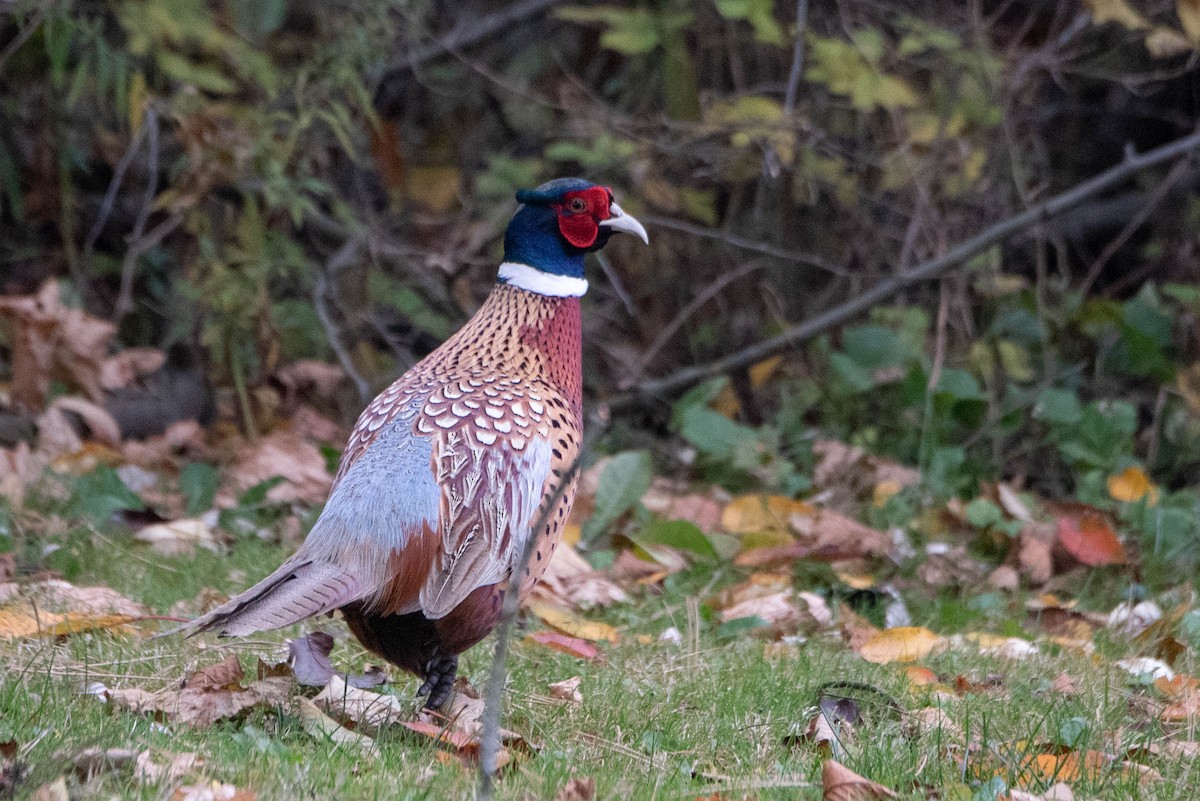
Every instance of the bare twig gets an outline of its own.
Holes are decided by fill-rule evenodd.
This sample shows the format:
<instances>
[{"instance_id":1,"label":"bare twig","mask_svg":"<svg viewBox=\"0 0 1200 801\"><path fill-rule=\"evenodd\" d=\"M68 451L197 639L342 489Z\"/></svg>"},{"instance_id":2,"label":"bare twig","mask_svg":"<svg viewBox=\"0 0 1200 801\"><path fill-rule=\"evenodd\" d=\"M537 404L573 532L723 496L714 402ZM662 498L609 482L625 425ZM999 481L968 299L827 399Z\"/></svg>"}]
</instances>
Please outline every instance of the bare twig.
<instances>
[{"instance_id":1,"label":"bare twig","mask_svg":"<svg viewBox=\"0 0 1200 801\"><path fill-rule=\"evenodd\" d=\"M704 379L746 367L841 324L909 286L938 277L965 262L973 256L1040 221L1046 221L1111 188L1139 172L1191 153L1200 147L1200 132L1195 132L1140 155L1131 155L1119 164L1045 201L993 225L977 235L905 273L893 275L845 302L787 330L776 336L704 365L689 367L662 378L644 382L632 391L610 400L610 408L617 410L629 408L645 398L667 395Z\"/></svg>"},{"instance_id":2,"label":"bare twig","mask_svg":"<svg viewBox=\"0 0 1200 801\"><path fill-rule=\"evenodd\" d=\"M331 279L336 279L337 274L353 263L364 244L364 237L359 234L353 234L330 256L326 264L318 271L314 289L314 307L325 331L330 345L343 369L355 385L360 400L364 405L370 401L372 394L370 384L354 365L350 354L342 340L341 330L333 319L329 306L331 302Z\"/></svg>"},{"instance_id":3,"label":"bare twig","mask_svg":"<svg viewBox=\"0 0 1200 801\"><path fill-rule=\"evenodd\" d=\"M127 239L128 247L122 263L120 287L114 309L114 318L119 320L132 308L132 291L133 277L138 260L145 250L135 246L142 240L149 217L153 209L153 203L157 190L159 149L157 112L151 104L146 109L142 130L147 131L147 178L141 206L133 228Z\"/></svg>"},{"instance_id":4,"label":"bare twig","mask_svg":"<svg viewBox=\"0 0 1200 801\"><path fill-rule=\"evenodd\" d=\"M520 594L521 578L537 544L536 533L544 528L562 496L573 483L593 442L607 427L607 415L594 415L578 454L560 480L554 492L542 507L534 521L517 561L511 568L509 584L505 591L499 624L496 629L496 645L485 694L485 705L481 720L478 801L491 801L500 743L500 726L503 705L502 697L507 678L507 657L512 628L521 604Z\"/></svg>"},{"instance_id":5,"label":"bare twig","mask_svg":"<svg viewBox=\"0 0 1200 801\"><path fill-rule=\"evenodd\" d=\"M807 26L808 0L797 0L796 15L796 36L793 51L793 57L786 88L783 109L785 118L790 116L795 106L799 84L803 71L805 48L805 34Z\"/></svg>"},{"instance_id":6,"label":"bare twig","mask_svg":"<svg viewBox=\"0 0 1200 801\"><path fill-rule=\"evenodd\" d=\"M1110 241L1093 263L1079 289L1080 294L1085 296L1102 273L1103 269L1120 248L1124 246L1132 235L1144 224L1151 214L1176 186L1191 170L1193 158L1189 157L1178 162L1153 191L1145 199L1144 203L1114 239Z\"/></svg>"},{"instance_id":7,"label":"bare twig","mask_svg":"<svg viewBox=\"0 0 1200 801\"><path fill-rule=\"evenodd\" d=\"M627 313L632 317L636 316L636 305L609 259L603 251L598 251L594 254L604 274Z\"/></svg>"},{"instance_id":8,"label":"bare twig","mask_svg":"<svg viewBox=\"0 0 1200 801\"><path fill-rule=\"evenodd\" d=\"M641 354L632 369L628 380L630 386L644 375L646 368L689 318L727 286L753 272L761 269L766 265L761 261L748 264L737 270L721 274L718 278L709 284L681 309L671 321L661 330L656 338Z\"/></svg>"},{"instance_id":9,"label":"bare twig","mask_svg":"<svg viewBox=\"0 0 1200 801\"><path fill-rule=\"evenodd\" d=\"M25 43L36 31L45 20L49 12L55 6L55 0L45 0L41 6L28 18L25 25L4 48L0 53L0 73L2 73L7 62Z\"/></svg>"},{"instance_id":10,"label":"bare twig","mask_svg":"<svg viewBox=\"0 0 1200 801\"><path fill-rule=\"evenodd\" d=\"M400 78L406 73L419 68L426 63L439 57L472 46L497 33L506 30L531 17L540 14L556 5L556 0L523 0L504 7L495 13L473 19L454 28L428 45L399 57L389 64L381 80L381 85Z\"/></svg>"},{"instance_id":11,"label":"bare twig","mask_svg":"<svg viewBox=\"0 0 1200 801\"><path fill-rule=\"evenodd\" d=\"M846 278L849 274L844 268L832 261L815 254L801 252L764 242L754 240L721 230L693 224L671 218L654 215L638 215L645 223L723 242L737 248L770 256L779 259L808 265Z\"/></svg>"},{"instance_id":12,"label":"bare twig","mask_svg":"<svg viewBox=\"0 0 1200 801\"><path fill-rule=\"evenodd\" d=\"M112 212L118 192L126 174L142 144L148 135L149 125L144 123L136 133L133 140L115 167L95 220L85 240L82 256L82 271L85 276L90 274L95 245Z\"/></svg>"}]
</instances>

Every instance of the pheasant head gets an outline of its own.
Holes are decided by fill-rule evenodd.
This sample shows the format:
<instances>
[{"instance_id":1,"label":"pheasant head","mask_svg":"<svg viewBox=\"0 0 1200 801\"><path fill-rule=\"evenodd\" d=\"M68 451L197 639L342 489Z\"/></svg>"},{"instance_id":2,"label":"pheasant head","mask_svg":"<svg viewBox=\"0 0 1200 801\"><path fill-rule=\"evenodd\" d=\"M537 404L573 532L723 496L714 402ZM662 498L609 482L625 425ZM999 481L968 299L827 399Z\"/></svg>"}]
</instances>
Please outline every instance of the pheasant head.
<instances>
[{"instance_id":1,"label":"pheasant head","mask_svg":"<svg viewBox=\"0 0 1200 801\"><path fill-rule=\"evenodd\" d=\"M504 241L505 255L499 273L499 282L547 295L579 296L586 292L587 284L584 274L584 257L587 252L601 249L616 232L635 234L648 244L648 236L643 226L616 203L610 189L579 178L561 178L543 184L535 189L518 190L515 198L522 204L508 226Z\"/></svg>"}]
</instances>

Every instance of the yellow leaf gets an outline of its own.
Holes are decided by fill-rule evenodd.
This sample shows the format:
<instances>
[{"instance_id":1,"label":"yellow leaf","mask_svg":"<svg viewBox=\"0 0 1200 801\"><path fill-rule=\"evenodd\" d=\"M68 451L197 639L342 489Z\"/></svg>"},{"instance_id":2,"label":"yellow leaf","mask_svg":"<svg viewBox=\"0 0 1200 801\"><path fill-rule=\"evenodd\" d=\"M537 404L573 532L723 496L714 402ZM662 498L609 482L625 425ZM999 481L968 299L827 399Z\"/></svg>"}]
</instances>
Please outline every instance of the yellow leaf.
<instances>
[{"instance_id":1,"label":"yellow leaf","mask_svg":"<svg viewBox=\"0 0 1200 801\"><path fill-rule=\"evenodd\" d=\"M1190 42L1194 45L1200 46L1200 0L1177 0L1177 11L1184 33Z\"/></svg>"},{"instance_id":2,"label":"yellow leaf","mask_svg":"<svg viewBox=\"0 0 1200 801\"><path fill-rule=\"evenodd\" d=\"M721 524L725 531L734 534L745 534L769 531L789 531L791 515L811 516L816 510L809 504L780 495L748 494L736 498L726 506L722 513Z\"/></svg>"},{"instance_id":3,"label":"yellow leaf","mask_svg":"<svg viewBox=\"0 0 1200 801\"><path fill-rule=\"evenodd\" d=\"M139 619L131 615L113 614L72 613L64 614L62 620L50 626L46 627L40 632L40 636L47 637L63 636L90 631L119 628Z\"/></svg>"},{"instance_id":4,"label":"yellow leaf","mask_svg":"<svg viewBox=\"0 0 1200 801\"><path fill-rule=\"evenodd\" d=\"M897 494L902 488L898 481L891 479L886 479L876 484L873 490L873 496L872 501L874 506L878 508L883 507L891 497Z\"/></svg>"},{"instance_id":5,"label":"yellow leaf","mask_svg":"<svg viewBox=\"0 0 1200 801\"><path fill-rule=\"evenodd\" d=\"M931 652L940 639L936 634L926 628L909 626L887 629L872 635L859 650L860 655L867 661L882 664L894 662L910 662L922 659Z\"/></svg>"},{"instance_id":6,"label":"yellow leaf","mask_svg":"<svg viewBox=\"0 0 1200 801\"><path fill-rule=\"evenodd\" d=\"M740 402L736 393L729 384L726 384L717 395L709 404L711 408L726 417L731 419L736 420L740 414L741 409Z\"/></svg>"},{"instance_id":7,"label":"yellow leaf","mask_svg":"<svg viewBox=\"0 0 1200 801\"><path fill-rule=\"evenodd\" d=\"M0 637L11 639L37 636L42 629L59 624L63 620L63 616L51 612L39 611L35 614L31 614L29 608L23 605L0 608Z\"/></svg>"},{"instance_id":8,"label":"yellow leaf","mask_svg":"<svg viewBox=\"0 0 1200 801\"><path fill-rule=\"evenodd\" d=\"M748 370L748 374L752 388L757 389L761 388L775 373L784 360L782 356L777 355L761 361L751 366Z\"/></svg>"},{"instance_id":9,"label":"yellow leaf","mask_svg":"<svg viewBox=\"0 0 1200 801\"><path fill-rule=\"evenodd\" d=\"M1099 25L1109 22L1115 22L1130 30L1141 30L1151 27L1146 19L1123 0L1084 0L1084 4L1091 10L1094 24Z\"/></svg>"},{"instance_id":10,"label":"yellow leaf","mask_svg":"<svg viewBox=\"0 0 1200 801\"><path fill-rule=\"evenodd\" d=\"M131 77L127 96L130 131L134 134L140 130L144 117L149 94L145 76L140 72L135 72Z\"/></svg>"},{"instance_id":11,"label":"yellow leaf","mask_svg":"<svg viewBox=\"0 0 1200 801\"><path fill-rule=\"evenodd\" d=\"M563 542L567 545L574 546L580 542L581 536L581 525L574 523L569 523L564 526L561 537Z\"/></svg>"},{"instance_id":12,"label":"yellow leaf","mask_svg":"<svg viewBox=\"0 0 1200 801\"><path fill-rule=\"evenodd\" d=\"M865 590L873 588L876 584L875 578L872 574L866 573L856 573L844 570L835 569L834 572L837 578L843 583L849 587L856 590Z\"/></svg>"},{"instance_id":13,"label":"yellow leaf","mask_svg":"<svg viewBox=\"0 0 1200 801\"><path fill-rule=\"evenodd\" d=\"M619 641L619 633L613 626L599 621L591 621L552 605L534 601L526 604L526 609L549 626L571 636L590 641L608 641L614 643Z\"/></svg>"},{"instance_id":14,"label":"yellow leaf","mask_svg":"<svg viewBox=\"0 0 1200 801\"><path fill-rule=\"evenodd\" d=\"M1110 496L1115 500L1123 502L1137 502L1148 496L1151 504L1157 501L1158 493L1157 488L1153 486L1145 472L1140 467L1132 466L1119 473L1108 477L1107 485Z\"/></svg>"},{"instance_id":15,"label":"yellow leaf","mask_svg":"<svg viewBox=\"0 0 1200 801\"><path fill-rule=\"evenodd\" d=\"M1163 26L1156 26L1145 36L1144 43L1150 55L1156 58L1168 58L1194 50L1194 42L1174 29Z\"/></svg>"},{"instance_id":16,"label":"yellow leaf","mask_svg":"<svg viewBox=\"0 0 1200 801\"><path fill-rule=\"evenodd\" d=\"M39 609L23 603L0 608L0 638L16 639L20 638L65 636L89 631L118 628L138 619L133 615L72 612L59 614Z\"/></svg>"}]
</instances>

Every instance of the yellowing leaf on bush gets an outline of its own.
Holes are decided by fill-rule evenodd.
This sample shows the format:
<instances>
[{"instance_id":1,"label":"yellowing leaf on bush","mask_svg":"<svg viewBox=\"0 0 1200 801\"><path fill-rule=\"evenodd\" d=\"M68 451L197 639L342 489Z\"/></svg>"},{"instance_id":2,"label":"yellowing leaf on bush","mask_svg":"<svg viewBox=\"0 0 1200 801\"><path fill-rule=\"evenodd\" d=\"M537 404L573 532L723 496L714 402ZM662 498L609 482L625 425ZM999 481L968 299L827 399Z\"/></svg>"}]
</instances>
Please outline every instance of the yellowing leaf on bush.
<instances>
[{"instance_id":1,"label":"yellowing leaf on bush","mask_svg":"<svg viewBox=\"0 0 1200 801\"><path fill-rule=\"evenodd\" d=\"M1200 46L1200 0L1177 0L1176 9L1184 33L1191 44Z\"/></svg>"},{"instance_id":2,"label":"yellowing leaf on bush","mask_svg":"<svg viewBox=\"0 0 1200 801\"><path fill-rule=\"evenodd\" d=\"M1103 515L1097 513L1085 512L1079 516L1067 515L1059 518L1057 526L1058 541L1061 546L1081 563L1087 566L1097 566L1125 564L1127 560L1126 552L1117 535L1112 529Z\"/></svg>"},{"instance_id":3,"label":"yellowing leaf on bush","mask_svg":"<svg viewBox=\"0 0 1200 801\"><path fill-rule=\"evenodd\" d=\"M1148 496L1151 504L1157 502L1158 490L1152 483L1143 469L1132 465L1121 472L1109 477L1107 481L1107 486L1110 496L1115 500L1123 502L1137 502Z\"/></svg>"},{"instance_id":4,"label":"yellowing leaf on bush","mask_svg":"<svg viewBox=\"0 0 1200 801\"><path fill-rule=\"evenodd\" d=\"M1156 26L1147 33L1144 40L1144 44L1150 55L1156 58L1170 58L1193 50L1193 43L1184 35L1174 29L1164 26Z\"/></svg>"},{"instance_id":5,"label":"yellowing leaf on bush","mask_svg":"<svg viewBox=\"0 0 1200 801\"><path fill-rule=\"evenodd\" d=\"M1141 30L1149 27L1149 22L1137 11L1124 0L1084 0L1084 4L1089 8L1092 13L1093 23L1097 25L1114 22L1130 30Z\"/></svg>"},{"instance_id":6,"label":"yellowing leaf on bush","mask_svg":"<svg viewBox=\"0 0 1200 801\"><path fill-rule=\"evenodd\" d=\"M742 495L727 504L722 513L721 525L729 533L742 535L766 531L788 531L790 518L794 514L811 515L816 511L810 504L780 495L755 494Z\"/></svg>"},{"instance_id":7,"label":"yellowing leaf on bush","mask_svg":"<svg viewBox=\"0 0 1200 801\"><path fill-rule=\"evenodd\" d=\"M878 482L874 487L872 493L872 503L877 508L883 507L891 497L897 494L902 488L898 481L889 479Z\"/></svg>"},{"instance_id":8,"label":"yellowing leaf on bush","mask_svg":"<svg viewBox=\"0 0 1200 801\"><path fill-rule=\"evenodd\" d=\"M922 627L907 626L888 629L878 632L865 641L859 649L859 653L865 660L875 663L884 664L894 662L912 662L925 658L941 639L934 632Z\"/></svg>"},{"instance_id":9,"label":"yellowing leaf on bush","mask_svg":"<svg viewBox=\"0 0 1200 801\"><path fill-rule=\"evenodd\" d=\"M573 637L591 641L607 641L615 643L619 641L619 632L612 626L602 622L589 620L554 606L541 602L526 603L526 609L549 626Z\"/></svg>"}]
</instances>

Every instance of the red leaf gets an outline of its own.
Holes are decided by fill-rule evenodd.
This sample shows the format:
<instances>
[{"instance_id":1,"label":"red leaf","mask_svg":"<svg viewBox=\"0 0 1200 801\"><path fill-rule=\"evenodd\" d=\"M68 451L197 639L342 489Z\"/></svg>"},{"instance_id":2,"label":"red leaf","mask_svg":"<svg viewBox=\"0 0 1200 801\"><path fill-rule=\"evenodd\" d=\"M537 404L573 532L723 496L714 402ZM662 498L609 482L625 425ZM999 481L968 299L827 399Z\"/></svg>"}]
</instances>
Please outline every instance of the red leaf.
<instances>
[{"instance_id":1,"label":"red leaf","mask_svg":"<svg viewBox=\"0 0 1200 801\"><path fill-rule=\"evenodd\" d=\"M563 634L559 632L547 630L539 630L529 635L528 639L556 650L561 651L582 659L593 660L601 658L601 653L597 647L585 640Z\"/></svg>"},{"instance_id":2,"label":"red leaf","mask_svg":"<svg viewBox=\"0 0 1200 801\"><path fill-rule=\"evenodd\" d=\"M1061 516L1057 523L1059 544L1079 562L1088 566L1097 566L1123 564L1127 563L1127 556L1124 548L1117 535L1101 514L1085 512L1079 516Z\"/></svg>"}]
</instances>

